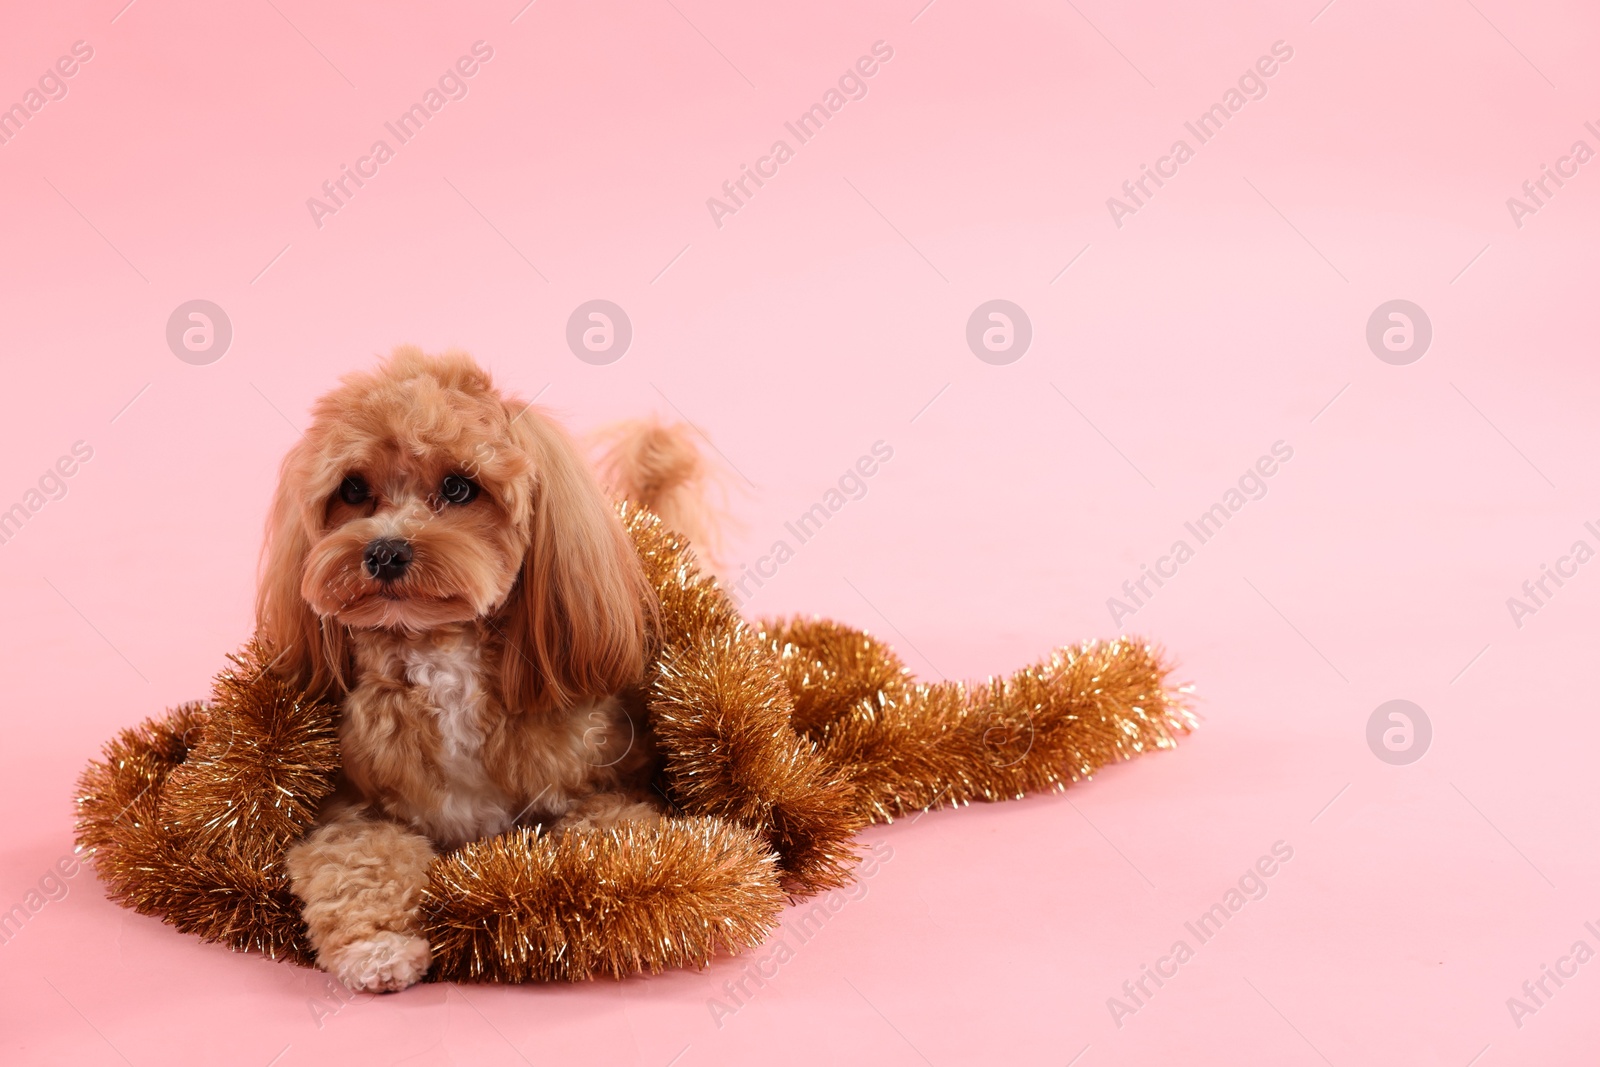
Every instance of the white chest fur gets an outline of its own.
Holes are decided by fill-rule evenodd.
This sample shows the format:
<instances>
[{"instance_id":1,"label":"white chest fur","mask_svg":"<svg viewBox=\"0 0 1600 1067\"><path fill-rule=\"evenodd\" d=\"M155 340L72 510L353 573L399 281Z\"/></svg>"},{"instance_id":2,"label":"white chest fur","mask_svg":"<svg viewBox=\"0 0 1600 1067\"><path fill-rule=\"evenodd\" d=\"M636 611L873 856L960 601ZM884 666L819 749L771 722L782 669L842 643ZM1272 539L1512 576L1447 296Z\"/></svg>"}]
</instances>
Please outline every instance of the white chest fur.
<instances>
[{"instance_id":1,"label":"white chest fur","mask_svg":"<svg viewBox=\"0 0 1600 1067\"><path fill-rule=\"evenodd\" d=\"M413 816L430 838L453 845L510 830L515 818L508 796L487 776L483 758L484 728L488 695L482 686L481 649L475 641L465 637L457 642L408 646L400 651L406 681L423 692L441 743L435 755L438 770L444 778L443 798L435 810Z\"/></svg>"}]
</instances>

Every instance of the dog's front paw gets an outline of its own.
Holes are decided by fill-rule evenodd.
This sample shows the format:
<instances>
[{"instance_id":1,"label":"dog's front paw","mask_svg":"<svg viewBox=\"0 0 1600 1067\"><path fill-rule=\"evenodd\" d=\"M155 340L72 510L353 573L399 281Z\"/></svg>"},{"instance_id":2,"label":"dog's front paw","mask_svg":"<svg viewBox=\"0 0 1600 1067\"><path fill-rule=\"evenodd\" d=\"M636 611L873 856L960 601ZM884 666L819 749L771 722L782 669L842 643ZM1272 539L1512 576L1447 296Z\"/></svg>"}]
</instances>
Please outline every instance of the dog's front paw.
<instances>
[{"instance_id":1,"label":"dog's front paw","mask_svg":"<svg viewBox=\"0 0 1600 1067\"><path fill-rule=\"evenodd\" d=\"M399 991L417 982L426 974L431 962L431 950L427 940L417 936L393 931L379 931L370 937L351 942L332 953L318 957L322 967L350 989L357 992L384 992Z\"/></svg>"}]
</instances>

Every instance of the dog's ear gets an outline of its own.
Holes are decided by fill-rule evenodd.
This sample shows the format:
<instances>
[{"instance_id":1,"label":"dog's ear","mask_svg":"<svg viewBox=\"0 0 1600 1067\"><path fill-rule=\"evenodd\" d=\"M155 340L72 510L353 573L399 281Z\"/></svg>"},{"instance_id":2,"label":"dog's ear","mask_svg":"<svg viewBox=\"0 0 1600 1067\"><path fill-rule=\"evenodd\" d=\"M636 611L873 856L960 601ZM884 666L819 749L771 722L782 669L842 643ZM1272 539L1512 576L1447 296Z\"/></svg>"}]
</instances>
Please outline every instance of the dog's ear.
<instances>
[{"instance_id":1,"label":"dog's ear","mask_svg":"<svg viewBox=\"0 0 1600 1067\"><path fill-rule=\"evenodd\" d=\"M533 410L510 403L511 437L531 467L518 506L526 511L512 519L527 528L529 541L519 578L500 613L505 644L501 673L504 699L511 710L534 711L615 693L642 679L655 616L655 598L636 553L616 513L578 450L559 427Z\"/></svg>"},{"instance_id":2,"label":"dog's ear","mask_svg":"<svg viewBox=\"0 0 1600 1067\"><path fill-rule=\"evenodd\" d=\"M256 637L268 646L273 672L304 689L314 699L336 697L348 689L350 646L346 627L335 619L321 620L302 596L301 587L311 543L311 532L307 529L302 498L304 441L285 457L267 523L260 563L256 610Z\"/></svg>"}]
</instances>

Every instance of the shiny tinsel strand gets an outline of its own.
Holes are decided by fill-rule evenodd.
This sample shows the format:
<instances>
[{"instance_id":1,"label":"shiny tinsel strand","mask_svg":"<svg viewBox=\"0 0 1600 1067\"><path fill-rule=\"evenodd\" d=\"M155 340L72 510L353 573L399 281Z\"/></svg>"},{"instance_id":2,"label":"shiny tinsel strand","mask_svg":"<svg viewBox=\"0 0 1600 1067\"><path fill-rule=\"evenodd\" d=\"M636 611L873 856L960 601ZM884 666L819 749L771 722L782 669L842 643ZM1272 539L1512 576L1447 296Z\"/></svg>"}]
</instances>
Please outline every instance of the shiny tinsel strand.
<instances>
[{"instance_id":1,"label":"shiny tinsel strand","mask_svg":"<svg viewBox=\"0 0 1600 1067\"><path fill-rule=\"evenodd\" d=\"M758 835L736 825L707 818L683 818L652 826L636 824L542 838L525 829L465 846L434 864L423 902L427 935L434 951L434 974L457 980L517 982L583 979L706 964L717 952L736 952L762 943L784 904L775 857Z\"/></svg>"},{"instance_id":2,"label":"shiny tinsel strand","mask_svg":"<svg viewBox=\"0 0 1600 1067\"><path fill-rule=\"evenodd\" d=\"M683 814L656 826L630 825L542 839L526 829L468 845L435 861L422 904L437 980L574 980L705 964L713 955L758 945L776 923L785 887L803 894L847 883L855 860L851 838L865 822L973 800L1001 800L1082 780L1105 764L1169 746L1194 723L1158 649L1127 639L1067 648L1016 674L975 685L916 683L890 648L864 633L823 619L746 624L716 581L700 574L686 545L649 513L625 504L620 511L662 605L648 702L666 790ZM205 938L307 963L312 957L282 863L284 849L309 827L338 770L333 707L305 700L270 674L267 651L251 643L217 679L211 699L118 734L82 775L78 787L78 838L115 900Z\"/></svg>"},{"instance_id":3,"label":"shiny tinsel strand","mask_svg":"<svg viewBox=\"0 0 1600 1067\"><path fill-rule=\"evenodd\" d=\"M662 604L663 637L649 696L651 724L661 751L668 754L665 773L672 799L687 813L713 816L743 825L763 835L778 852L788 883L806 893L848 884L856 857L850 841L864 822L856 813L855 788L823 760L814 743L796 733L793 724L793 703L777 660L766 641L738 616L725 592L711 579L700 575L686 547L650 513L624 507L624 520Z\"/></svg>"},{"instance_id":4,"label":"shiny tinsel strand","mask_svg":"<svg viewBox=\"0 0 1600 1067\"><path fill-rule=\"evenodd\" d=\"M913 683L908 670L891 648L866 633L825 619L762 620L759 636L774 653L793 701L793 728L809 737L820 737L827 726L859 701L883 693L901 693Z\"/></svg>"},{"instance_id":5,"label":"shiny tinsel strand","mask_svg":"<svg viewBox=\"0 0 1600 1067\"><path fill-rule=\"evenodd\" d=\"M322 799L331 791L339 763L332 706L305 703L298 692L265 669L267 659L261 647L251 644L217 677L201 741L167 779L164 815L170 832L196 851L210 853L243 847L254 850L253 860L276 857L310 828Z\"/></svg>"},{"instance_id":6,"label":"shiny tinsel strand","mask_svg":"<svg viewBox=\"0 0 1600 1067\"><path fill-rule=\"evenodd\" d=\"M1172 745L1195 724L1180 695L1166 686L1167 667L1159 650L1135 640L1121 639L1059 650L1047 660L1009 676L978 685L947 683L915 686L861 700L824 729L823 755L858 787L863 813L877 822L910 812L978 800L1000 801L1086 779L1102 766Z\"/></svg>"},{"instance_id":7,"label":"shiny tinsel strand","mask_svg":"<svg viewBox=\"0 0 1600 1067\"><path fill-rule=\"evenodd\" d=\"M311 957L281 861L284 849L310 826L321 799L331 790L338 763L331 706L306 700L263 669L270 657L253 642L232 658L233 665L217 677L209 703L182 706L165 718L122 733L80 777L78 835L114 900L206 939L304 961Z\"/></svg>"}]
</instances>

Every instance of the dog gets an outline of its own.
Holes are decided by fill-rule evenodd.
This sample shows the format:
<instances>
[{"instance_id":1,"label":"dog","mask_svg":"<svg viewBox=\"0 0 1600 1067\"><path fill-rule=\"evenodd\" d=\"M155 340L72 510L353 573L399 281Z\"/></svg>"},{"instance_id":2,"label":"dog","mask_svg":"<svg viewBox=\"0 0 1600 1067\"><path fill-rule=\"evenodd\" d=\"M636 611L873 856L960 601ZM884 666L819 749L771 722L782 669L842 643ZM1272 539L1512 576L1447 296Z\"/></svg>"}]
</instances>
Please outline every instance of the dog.
<instances>
[{"instance_id":1,"label":"dog","mask_svg":"<svg viewBox=\"0 0 1600 1067\"><path fill-rule=\"evenodd\" d=\"M309 834L290 849L285 863L320 966L354 991L399 991L426 976L431 956L418 913L428 865L439 852L526 825L550 833L658 819L667 806L650 785L656 757L643 711L643 681L659 612L637 556L595 472L560 426L532 406L504 396L471 357L401 348L371 372L351 374L315 404L310 427L286 457L269 517L257 606L258 634L276 657L271 668L315 698L337 702L342 778ZM691 499L702 467L683 430L639 422L616 433L605 464L624 492L691 527L704 525Z\"/></svg>"}]
</instances>

